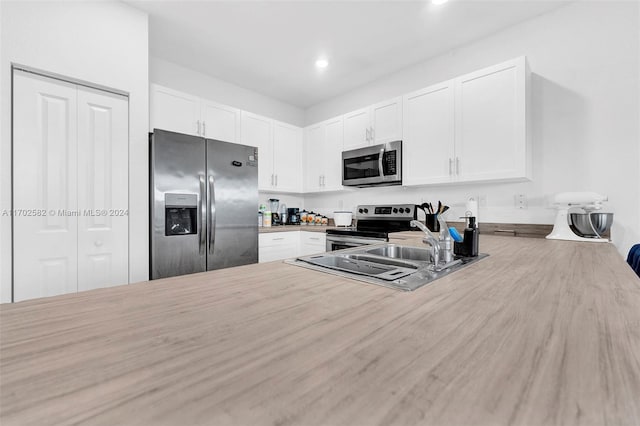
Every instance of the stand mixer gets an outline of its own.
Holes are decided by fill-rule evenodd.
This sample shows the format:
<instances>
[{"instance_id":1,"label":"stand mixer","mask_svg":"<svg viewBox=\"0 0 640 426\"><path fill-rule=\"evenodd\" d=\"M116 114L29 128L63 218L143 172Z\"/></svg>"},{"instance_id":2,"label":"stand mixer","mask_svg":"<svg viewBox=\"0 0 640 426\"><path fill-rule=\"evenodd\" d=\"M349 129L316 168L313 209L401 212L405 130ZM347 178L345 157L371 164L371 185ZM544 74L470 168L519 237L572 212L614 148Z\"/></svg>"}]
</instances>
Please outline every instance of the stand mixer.
<instances>
[{"instance_id":1,"label":"stand mixer","mask_svg":"<svg viewBox=\"0 0 640 426\"><path fill-rule=\"evenodd\" d=\"M603 213L596 211L602 209L602 203L608 200L608 197L603 195L592 192L567 192L556 194L553 199L553 204L558 210L552 232L545 237L548 239L553 239L588 242L609 242L607 238L601 236L611 228L613 218L613 213Z\"/></svg>"}]
</instances>

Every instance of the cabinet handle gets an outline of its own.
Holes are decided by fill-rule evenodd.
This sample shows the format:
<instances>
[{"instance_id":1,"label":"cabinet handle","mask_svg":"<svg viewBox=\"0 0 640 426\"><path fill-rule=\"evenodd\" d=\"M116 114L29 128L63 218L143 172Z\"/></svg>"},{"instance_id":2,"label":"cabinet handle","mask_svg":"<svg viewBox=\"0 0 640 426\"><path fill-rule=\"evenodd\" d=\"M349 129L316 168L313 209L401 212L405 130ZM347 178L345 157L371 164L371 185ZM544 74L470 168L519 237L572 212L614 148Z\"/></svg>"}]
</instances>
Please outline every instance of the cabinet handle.
<instances>
[{"instance_id":1,"label":"cabinet handle","mask_svg":"<svg viewBox=\"0 0 640 426\"><path fill-rule=\"evenodd\" d=\"M449 174L451 177L452 173L452 169L453 159L451 158L449 158Z\"/></svg>"},{"instance_id":2,"label":"cabinet handle","mask_svg":"<svg viewBox=\"0 0 640 426\"><path fill-rule=\"evenodd\" d=\"M323 187L326 186L326 176L324 175L322 175L322 185Z\"/></svg>"},{"instance_id":3,"label":"cabinet handle","mask_svg":"<svg viewBox=\"0 0 640 426\"><path fill-rule=\"evenodd\" d=\"M284 240L284 237L280 237L278 238L273 238L272 241Z\"/></svg>"},{"instance_id":4,"label":"cabinet handle","mask_svg":"<svg viewBox=\"0 0 640 426\"><path fill-rule=\"evenodd\" d=\"M200 135L200 120L197 120L197 135Z\"/></svg>"},{"instance_id":5,"label":"cabinet handle","mask_svg":"<svg viewBox=\"0 0 640 426\"><path fill-rule=\"evenodd\" d=\"M370 140L370 130L367 128L365 131L365 138L367 142Z\"/></svg>"},{"instance_id":6,"label":"cabinet handle","mask_svg":"<svg viewBox=\"0 0 640 426\"><path fill-rule=\"evenodd\" d=\"M373 127L371 127L370 134L371 141L374 141L375 139L375 131Z\"/></svg>"},{"instance_id":7,"label":"cabinet handle","mask_svg":"<svg viewBox=\"0 0 640 426\"><path fill-rule=\"evenodd\" d=\"M274 184L274 174L271 174L271 186L275 185Z\"/></svg>"},{"instance_id":8,"label":"cabinet handle","mask_svg":"<svg viewBox=\"0 0 640 426\"><path fill-rule=\"evenodd\" d=\"M456 175L459 175L459 157L456 157Z\"/></svg>"},{"instance_id":9,"label":"cabinet handle","mask_svg":"<svg viewBox=\"0 0 640 426\"><path fill-rule=\"evenodd\" d=\"M206 122L203 121L202 124L202 136L206 136Z\"/></svg>"},{"instance_id":10,"label":"cabinet handle","mask_svg":"<svg viewBox=\"0 0 640 426\"><path fill-rule=\"evenodd\" d=\"M319 186L322 186L322 175L319 175Z\"/></svg>"},{"instance_id":11,"label":"cabinet handle","mask_svg":"<svg viewBox=\"0 0 640 426\"><path fill-rule=\"evenodd\" d=\"M278 176L276 173L275 178L275 185L277 188L278 184Z\"/></svg>"}]
</instances>

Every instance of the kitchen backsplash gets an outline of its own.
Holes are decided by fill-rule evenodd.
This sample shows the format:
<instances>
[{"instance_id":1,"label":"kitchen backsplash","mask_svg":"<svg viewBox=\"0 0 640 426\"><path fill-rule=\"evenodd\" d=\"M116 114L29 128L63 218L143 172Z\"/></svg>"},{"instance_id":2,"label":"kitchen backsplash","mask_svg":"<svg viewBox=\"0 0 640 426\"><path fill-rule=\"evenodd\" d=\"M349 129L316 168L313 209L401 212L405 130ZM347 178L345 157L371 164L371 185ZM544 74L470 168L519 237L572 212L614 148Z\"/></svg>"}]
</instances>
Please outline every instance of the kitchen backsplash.
<instances>
[{"instance_id":1,"label":"kitchen backsplash","mask_svg":"<svg viewBox=\"0 0 640 426\"><path fill-rule=\"evenodd\" d=\"M444 217L450 221L459 221L466 211L466 203L470 196L478 199L478 222L512 223L528 223L549 224L553 223L556 210L550 206L548 195L531 194L530 181L521 183L450 185L446 186L413 188L401 187L381 187L349 189L339 192L323 194L305 194L303 208L333 217L333 211L340 210L355 211L355 207L360 204L376 204L387 203L392 204L432 202L436 203L440 200L451 208ZM524 194L524 209L516 205L516 195Z\"/></svg>"}]
</instances>

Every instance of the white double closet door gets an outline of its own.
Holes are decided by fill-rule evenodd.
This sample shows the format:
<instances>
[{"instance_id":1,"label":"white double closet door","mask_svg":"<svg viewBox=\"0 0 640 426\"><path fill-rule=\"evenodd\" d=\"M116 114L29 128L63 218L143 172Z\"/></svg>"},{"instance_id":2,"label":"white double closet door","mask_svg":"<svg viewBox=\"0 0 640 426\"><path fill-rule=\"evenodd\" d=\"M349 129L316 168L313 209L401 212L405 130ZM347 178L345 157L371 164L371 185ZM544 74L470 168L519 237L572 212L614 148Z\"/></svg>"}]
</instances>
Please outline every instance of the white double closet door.
<instances>
[{"instance_id":1,"label":"white double closet door","mask_svg":"<svg viewBox=\"0 0 640 426\"><path fill-rule=\"evenodd\" d=\"M13 83L13 300L18 301L128 283L128 101L127 97L21 71L14 70Z\"/></svg>"}]
</instances>

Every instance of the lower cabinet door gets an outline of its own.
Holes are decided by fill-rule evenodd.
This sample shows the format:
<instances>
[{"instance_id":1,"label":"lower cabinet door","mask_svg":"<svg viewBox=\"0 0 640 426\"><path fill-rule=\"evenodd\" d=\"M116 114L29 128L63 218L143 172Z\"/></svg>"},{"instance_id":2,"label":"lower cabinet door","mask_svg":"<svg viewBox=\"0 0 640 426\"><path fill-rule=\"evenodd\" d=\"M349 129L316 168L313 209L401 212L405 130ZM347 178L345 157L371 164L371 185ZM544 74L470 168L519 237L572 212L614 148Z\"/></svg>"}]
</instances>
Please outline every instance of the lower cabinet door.
<instances>
[{"instance_id":1,"label":"lower cabinet door","mask_svg":"<svg viewBox=\"0 0 640 426\"><path fill-rule=\"evenodd\" d=\"M304 256L327 252L326 251L326 234L319 232L313 232L301 231L301 239L300 256Z\"/></svg>"},{"instance_id":2,"label":"lower cabinet door","mask_svg":"<svg viewBox=\"0 0 640 426\"><path fill-rule=\"evenodd\" d=\"M297 257L298 255L300 245L299 240L299 231L294 231L292 232L275 232L259 234L259 263L261 263L290 258Z\"/></svg>"}]
</instances>

